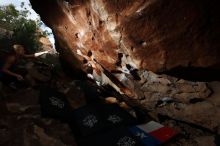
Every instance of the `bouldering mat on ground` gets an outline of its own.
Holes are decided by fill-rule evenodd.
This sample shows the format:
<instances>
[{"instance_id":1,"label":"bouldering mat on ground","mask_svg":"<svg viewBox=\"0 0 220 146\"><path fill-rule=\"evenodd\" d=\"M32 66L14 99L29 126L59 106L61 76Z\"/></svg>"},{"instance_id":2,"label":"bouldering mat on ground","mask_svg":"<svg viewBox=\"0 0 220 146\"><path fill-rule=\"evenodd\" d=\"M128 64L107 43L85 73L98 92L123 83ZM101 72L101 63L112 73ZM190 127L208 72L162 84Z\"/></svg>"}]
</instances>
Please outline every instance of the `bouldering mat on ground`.
<instances>
[{"instance_id":1,"label":"bouldering mat on ground","mask_svg":"<svg viewBox=\"0 0 220 146\"><path fill-rule=\"evenodd\" d=\"M100 104L92 104L85 106L73 111L71 116L71 120L69 123L70 127L72 128L73 132L80 136L86 136L97 133L98 132L107 130L117 128L123 125L124 126L131 126L136 124L137 123L135 118L131 116L128 112L121 108L117 105L113 104L104 104L98 103Z\"/></svg>"},{"instance_id":2,"label":"bouldering mat on ground","mask_svg":"<svg viewBox=\"0 0 220 146\"><path fill-rule=\"evenodd\" d=\"M69 117L71 112L71 108L64 94L59 92L54 89L50 88L43 88L40 93L39 100L41 107L41 112L43 117L47 117L54 118L61 120L67 120Z\"/></svg>"},{"instance_id":3,"label":"bouldering mat on ground","mask_svg":"<svg viewBox=\"0 0 220 146\"><path fill-rule=\"evenodd\" d=\"M126 128L121 127L121 128L114 129L104 133L94 135L87 137L79 139L78 140L78 145L81 146L143 146L143 144L131 134L131 132Z\"/></svg>"}]
</instances>

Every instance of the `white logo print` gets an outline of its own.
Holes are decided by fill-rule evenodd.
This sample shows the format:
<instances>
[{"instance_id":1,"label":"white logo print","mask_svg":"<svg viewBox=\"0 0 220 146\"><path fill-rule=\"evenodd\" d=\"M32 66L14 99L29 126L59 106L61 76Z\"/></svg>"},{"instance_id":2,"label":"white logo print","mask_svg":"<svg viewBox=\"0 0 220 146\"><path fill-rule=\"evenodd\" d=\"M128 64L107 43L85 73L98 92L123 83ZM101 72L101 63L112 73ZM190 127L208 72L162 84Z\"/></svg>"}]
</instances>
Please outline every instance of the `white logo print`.
<instances>
[{"instance_id":1,"label":"white logo print","mask_svg":"<svg viewBox=\"0 0 220 146\"><path fill-rule=\"evenodd\" d=\"M90 128L94 127L94 125L98 122L97 118L93 115L89 115L83 119L83 125Z\"/></svg>"},{"instance_id":2,"label":"white logo print","mask_svg":"<svg viewBox=\"0 0 220 146\"><path fill-rule=\"evenodd\" d=\"M52 105L56 106L61 109L64 107L64 102L59 99L54 97L50 97L49 99Z\"/></svg>"},{"instance_id":3,"label":"white logo print","mask_svg":"<svg viewBox=\"0 0 220 146\"><path fill-rule=\"evenodd\" d=\"M136 134L136 136L141 138L142 139L148 137L144 134L146 133L140 132Z\"/></svg>"},{"instance_id":4,"label":"white logo print","mask_svg":"<svg viewBox=\"0 0 220 146\"><path fill-rule=\"evenodd\" d=\"M135 140L130 137L126 136L121 138L120 138L117 143L118 146L135 146L136 143Z\"/></svg>"},{"instance_id":5,"label":"white logo print","mask_svg":"<svg viewBox=\"0 0 220 146\"><path fill-rule=\"evenodd\" d=\"M122 120L119 116L115 115L110 115L107 120L113 123L113 124L120 123Z\"/></svg>"}]
</instances>

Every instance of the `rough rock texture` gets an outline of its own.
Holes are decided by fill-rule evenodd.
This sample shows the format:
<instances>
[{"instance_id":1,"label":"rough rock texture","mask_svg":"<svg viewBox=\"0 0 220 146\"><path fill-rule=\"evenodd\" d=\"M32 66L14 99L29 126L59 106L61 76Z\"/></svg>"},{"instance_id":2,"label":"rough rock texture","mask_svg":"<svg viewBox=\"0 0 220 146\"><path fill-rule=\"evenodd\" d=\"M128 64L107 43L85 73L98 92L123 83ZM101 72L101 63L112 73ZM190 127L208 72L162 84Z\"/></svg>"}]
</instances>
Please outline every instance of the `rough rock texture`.
<instances>
[{"instance_id":1,"label":"rough rock texture","mask_svg":"<svg viewBox=\"0 0 220 146\"><path fill-rule=\"evenodd\" d=\"M50 0L46 1L40 0L31 0L33 7L41 16L44 22L52 28L56 41L57 50L60 54L69 64L73 68L83 69L88 72L90 77L96 80L98 84L102 85L109 84L116 90L122 94L126 94L132 99L136 101L142 108L171 117L178 120L199 125L215 132L219 132L220 118L218 106L210 102L217 99L210 97L211 91L205 82L198 82L188 81L165 75L158 75L153 72L160 72L169 70L179 66L188 67L194 67L211 68L220 69L220 45L219 41L220 33L220 10L217 0L213 0L211 3L207 0L172 0L168 1L162 0L135 0L131 1L125 0L56 0L58 1ZM93 73L89 72L89 67L93 69Z\"/></svg>"},{"instance_id":2,"label":"rough rock texture","mask_svg":"<svg viewBox=\"0 0 220 146\"><path fill-rule=\"evenodd\" d=\"M175 140L175 142L173 142L171 141L164 145L167 146L203 146L209 146L207 145L214 146L218 146L218 144L214 141L217 139L214 135L209 132L204 132L204 130L199 129L180 122L177 122L173 120L164 120L166 121L162 122L165 126L166 125L170 127L172 127L177 131L178 131L180 135Z\"/></svg>"},{"instance_id":3,"label":"rough rock texture","mask_svg":"<svg viewBox=\"0 0 220 146\"><path fill-rule=\"evenodd\" d=\"M65 146L69 145L76 146L76 143L73 135L68 125L59 121L53 119L49 119L43 118L41 116L40 104L39 106L38 101L39 91L31 89L21 89L23 90L11 92L9 96L4 100L0 100L1 109L0 116L0 145L9 146Z\"/></svg>"},{"instance_id":4,"label":"rough rock texture","mask_svg":"<svg viewBox=\"0 0 220 146\"><path fill-rule=\"evenodd\" d=\"M138 69L142 68L150 70L155 72L169 70L177 66L210 67L219 67L220 60L219 59L220 53L219 49L220 21L219 23L220 16L219 1L215 0L211 3L207 0L171 0L168 2L164 0L113 0L109 1L105 0L50 0L46 1L40 0L32 0L32 4L35 10L40 14L42 18L53 30L57 41L63 50L58 50L61 52L70 51L75 57L80 58L76 53L78 48L83 54L87 54L91 50L97 60L110 71L117 69L116 65L120 60L120 53L123 53L125 58L131 60L130 65Z\"/></svg>"},{"instance_id":5,"label":"rough rock texture","mask_svg":"<svg viewBox=\"0 0 220 146\"><path fill-rule=\"evenodd\" d=\"M42 80L37 84L40 86L26 88L22 87L17 90L13 90L2 84L2 89L0 86L0 91L4 93L4 99L0 92L0 144L0 145L9 146L75 146L76 144L74 137L69 127L64 123L53 119L41 117L41 110L38 99L40 88L45 86L45 84L52 87L65 94L70 103L71 107L74 109L94 101L100 101L99 97L101 93L101 88L94 83L86 80L73 80L68 77L60 70L56 73L49 66L46 67L39 62L33 66L38 70L38 75L43 74L47 72L51 72L55 73L50 80ZM219 82L209 83L209 86L214 90L214 94L206 98L210 91L207 87L206 83L192 82L181 80L167 76L160 76L153 73L145 71L146 72L140 72L141 81L131 82L134 80L125 80L130 81L129 85L138 86L136 89L136 93L141 93L143 88L149 87L148 93L151 93L155 99L150 96L143 97L140 99L134 99L134 101L138 101L139 107L143 109L155 109L150 112L155 119L162 124L173 128L180 134L169 142L164 146L187 146L198 146L203 145L218 146L217 141L219 140L219 136L215 134L219 128L220 123L219 108L220 103L219 96L220 86ZM119 105L130 112L135 115L134 110L124 102L108 95L106 90L105 96L106 102L111 103L118 102ZM181 98L175 97L175 95L182 92L187 93L185 98ZM153 120L149 116L145 117L146 122ZM200 99L193 97L201 95ZM176 92L169 92L169 88ZM165 115L169 116L176 120L171 119ZM199 125L202 127L195 126L193 124ZM55 63L55 58L52 62ZM163 94L167 97L162 96Z\"/></svg>"},{"instance_id":6,"label":"rough rock texture","mask_svg":"<svg viewBox=\"0 0 220 146\"><path fill-rule=\"evenodd\" d=\"M51 53L55 53L55 49L54 49L52 44L49 39L50 38L45 37L41 37L39 40L39 41L41 44L41 49L45 51L50 51Z\"/></svg>"},{"instance_id":7,"label":"rough rock texture","mask_svg":"<svg viewBox=\"0 0 220 146\"><path fill-rule=\"evenodd\" d=\"M9 146L62 146L77 146L73 135L68 125L54 119L46 118L42 118L40 112L40 105L38 104L38 100L39 90L30 88L28 89L23 89L12 92L7 92L8 96L4 100L0 99L0 145ZM161 123L170 127L172 127L180 134L165 145L167 146L176 145L182 146L189 145L196 146L205 145L215 146L215 139L217 139L214 134L175 120L166 119L164 120L157 120ZM83 93L82 89L78 86L80 81L72 81L64 76L61 78L57 78L56 81L57 85L53 84L59 88L60 92L64 92L68 98L73 108L77 108L86 104ZM113 99L111 96L107 99ZM111 100L112 103L116 101Z\"/></svg>"},{"instance_id":8,"label":"rough rock texture","mask_svg":"<svg viewBox=\"0 0 220 146\"><path fill-rule=\"evenodd\" d=\"M32 80L36 81L35 86L28 86L15 83L16 89L8 86L0 82L1 85L0 90L0 146L11 146L76 146L75 138L67 123L54 119L42 117L40 104L39 103L39 98L40 90L46 86L56 87L63 91L63 88L59 85L63 82L72 81L67 77L65 76L61 69L58 74L55 70L55 66L52 67L46 64L47 57L45 61L45 59L39 58L38 61L29 61L25 63L29 64L33 63L31 67L33 69L29 73L33 76L39 77ZM53 62L56 66L56 70L58 66L56 63L58 59L55 55ZM77 98L80 93L76 94L74 91L70 99L74 97ZM68 98L70 93L69 91L67 96ZM52 62L51 56L49 58ZM53 76L50 75L53 74Z\"/></svg>"}]
</instances>

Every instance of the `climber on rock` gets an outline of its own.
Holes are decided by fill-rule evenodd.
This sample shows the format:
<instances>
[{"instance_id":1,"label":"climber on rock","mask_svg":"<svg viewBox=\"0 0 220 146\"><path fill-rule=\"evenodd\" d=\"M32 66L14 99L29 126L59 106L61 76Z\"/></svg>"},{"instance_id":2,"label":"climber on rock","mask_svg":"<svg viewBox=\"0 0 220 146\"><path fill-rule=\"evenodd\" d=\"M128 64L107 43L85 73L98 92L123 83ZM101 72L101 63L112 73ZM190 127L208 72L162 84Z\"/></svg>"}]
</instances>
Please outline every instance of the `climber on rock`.
<instances>
[{"instance_id":1,"label":"climber on rock","mask_svg":"<svg viewBox=\"0 0 220 146\"><path fill-rule=\"evenodd\" d=\"M23 81L25 76L27 73L28 72L24 69L18 67L18 64L21 59L26 58L37 58L37 57L47 53L49 52L47 51L31 54L25 54L25 50L23 46L18 44L14 45L13 46L13 50L2 62L0 68L0 80L5 84L9 85L12 83L19 81Z\"/></svg>"}]
</instances>

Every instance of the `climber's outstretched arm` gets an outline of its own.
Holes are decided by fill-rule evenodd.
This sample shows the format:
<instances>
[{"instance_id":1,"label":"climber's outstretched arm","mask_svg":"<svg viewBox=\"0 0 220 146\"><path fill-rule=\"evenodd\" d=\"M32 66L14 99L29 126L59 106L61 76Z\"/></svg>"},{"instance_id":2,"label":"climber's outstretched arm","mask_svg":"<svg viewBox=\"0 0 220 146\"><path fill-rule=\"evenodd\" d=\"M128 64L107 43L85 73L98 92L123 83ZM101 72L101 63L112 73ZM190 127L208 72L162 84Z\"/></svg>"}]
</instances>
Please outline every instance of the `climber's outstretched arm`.
<instances>
[{"instance_id":1,"label":"climber's outstretched arm","mask_svg":"<svg viewBox=\"0 0 220 146\"><path fill-rule=\"evenodd\" d=\"M24 57L27 58L35 58L40 56L44 54L46 54L50 51L42 51L44 52L40 52L32 54L24 54Z\"/></svg>"}]
</instances>

